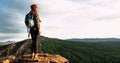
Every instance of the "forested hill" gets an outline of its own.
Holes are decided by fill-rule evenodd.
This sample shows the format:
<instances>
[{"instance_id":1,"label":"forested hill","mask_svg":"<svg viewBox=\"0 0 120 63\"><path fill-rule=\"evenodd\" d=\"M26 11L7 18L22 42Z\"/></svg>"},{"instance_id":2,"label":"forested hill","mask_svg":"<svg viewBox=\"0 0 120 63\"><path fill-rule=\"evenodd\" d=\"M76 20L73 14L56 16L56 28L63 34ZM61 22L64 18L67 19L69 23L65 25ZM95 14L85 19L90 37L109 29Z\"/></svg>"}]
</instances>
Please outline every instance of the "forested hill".
<instances>
[{"instance_id":1,"label":"forested hill","mask_svg":"<svg viewBox=\"0 0 120 63\"><path fill-rule=\"evenodd\" d=\"M71 63L120 63L120 42L77 42L64 40L49 38L41 36L40 39L40 41L38 45L39 45L39 52L41 51L40 48L41 50L40 46L40 42L42 42L43 48L42 48L44 53L54 54L58 54L63 56L69 60L70 62ZM20 57L22 54L26 53L30 53L30 48L31 44L30 40L26 39L26 40L11 44L2 46L0 46L0 57L7 56L5 55L10 55L12 54L18 56L16 57Z\"/></svg>"}]
</instances>

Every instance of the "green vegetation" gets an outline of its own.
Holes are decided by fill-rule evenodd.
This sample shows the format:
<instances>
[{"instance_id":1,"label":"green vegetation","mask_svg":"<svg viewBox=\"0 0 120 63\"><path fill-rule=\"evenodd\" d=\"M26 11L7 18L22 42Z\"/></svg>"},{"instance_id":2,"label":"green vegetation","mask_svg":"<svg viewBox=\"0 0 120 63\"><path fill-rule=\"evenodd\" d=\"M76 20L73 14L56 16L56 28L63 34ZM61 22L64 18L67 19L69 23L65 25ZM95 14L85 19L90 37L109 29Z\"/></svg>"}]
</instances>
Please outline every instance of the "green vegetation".
<instances>
[{"instance_id":1,"label":"green vegetation","mask_svg":"<svg viewBox=\"0 0 120 63\"><path fill-rule=\"evenodd\" d=\"M79 42L71 41L56 39L44 37L42 36L40 39L39 45L41 41L43 45L43 52L46 53L53 54L57 54L61 55L66 58L71 62L69 63L120 63L120 42ZM18 42L11 51L12 52L7 52L10 54L15 54L18 49L25 43L29 43L30 44L26 44L28 45L24 47L26 48L20 51L23 51L17 55L17 56L21 55L25 53L30 53L30 46L31 42L28 42L31 40L23 40L25 41ZM0 49L1 49L0 52L8 47L8 46L0 46ZM39 46L39 53L40 51L40 44ZM2 47L2 50L1 48Z\"/></svg>"}]
</instances>

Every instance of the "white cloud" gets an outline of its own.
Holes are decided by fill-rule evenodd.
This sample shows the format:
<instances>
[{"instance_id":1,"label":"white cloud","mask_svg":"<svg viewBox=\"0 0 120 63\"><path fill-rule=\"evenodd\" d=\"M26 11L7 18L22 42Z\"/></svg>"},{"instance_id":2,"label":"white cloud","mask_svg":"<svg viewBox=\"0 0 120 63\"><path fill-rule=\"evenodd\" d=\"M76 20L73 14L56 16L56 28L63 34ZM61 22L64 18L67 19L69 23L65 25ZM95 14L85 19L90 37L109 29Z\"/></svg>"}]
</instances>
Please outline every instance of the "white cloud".
<instances>
[{"instance_id":1,"label":"white cloud","mask_svg":"<svg viewBox=\"0 0 120 63\"><path fill-rule=\"evenodd\" d=\"M0 42L13 41L20 41L26 39L28 39L28 34L26 33L16 33L12 34L8 33L0 33Z\"/></svg>"},{"instance_id":2,"label":"white cloud","mask_svg":"<svg viewBox=\"0 0 120 63\"><path fill-rule=\"evenodd\" d=\"M120 29L119 31L120 24L119 20L120 20L120 3L119 5L120 1L118 0L87 0L83 1L79 0L78 1L72 0L39 0L35 0L28 3L27 4L37 3L35 4L37 4L39 8L39 12L41 20L42 20L41 25L41 29L42 35L50 37L63 38L72 38L76 37L80 38L91 37L120 37ZM21 13L20 11L15 15L18 15L17 20L23 21L23 22L19 23L17 23L18 21L15 22L20 26L24 26L24 17L25 14L22 14L26 12L27 13L29 9L28 9L29 7L25 9L27 10ZM21 34L22 33L26 33L25 30L27 28L23 27ZM28 5L25 7L30 6ZM23 1L22 1L22 2L26 3Z\"/></svg>"},{"instance_id":3,"label":"white cloud","mask_svg":"<svg viewBox=\"0 0 120 63\"><path fill-rule=\"evenodd\" d=\"M86 37L119 37L120 33L119 32L119 23L120 17L119 19L120 12L118 6L119 6L118 2L120 2L120 1L108 0L93 0L87 1L82 3L77 1L77 2L72 1L68 0L56 1L57 0L49 1L45 0L47 1L47 3L45 2L41 2L45 7L43 11L49 12L47 13L51 15L48 15L49 19L47 19L46 24L48 21L48 25L53 26L51 25L59 26L59 28L55 28L51 30L49 28L49 32L46 32L47 28L43 30L43 34L47 36L47 35L50 36L62 38L66 38L79 37L83 37L81 38ZM56 34L51 34L55 32L56 32ZM113 26L116 25L118 26ZM114 28L114 32L113 30ZM44 33L45 32L47 33Z\"/></svg>"}]
</instances>

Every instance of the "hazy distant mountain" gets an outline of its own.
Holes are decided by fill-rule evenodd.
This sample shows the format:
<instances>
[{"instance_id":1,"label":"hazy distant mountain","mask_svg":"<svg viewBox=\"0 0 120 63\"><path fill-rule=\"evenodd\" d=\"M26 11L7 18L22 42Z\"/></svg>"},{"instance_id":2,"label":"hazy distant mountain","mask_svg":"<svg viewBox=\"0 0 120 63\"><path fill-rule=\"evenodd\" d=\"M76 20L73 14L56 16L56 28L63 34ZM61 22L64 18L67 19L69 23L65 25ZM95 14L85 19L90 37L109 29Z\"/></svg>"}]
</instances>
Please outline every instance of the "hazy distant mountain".
<instances>
[{"instance_id":1,"label":"hazy distant mountain","mask_svg":"<svg viewBox=\"0 0 120 63\"><path fill-rule=\"evenodd\" d=\"M66 39L70 41L74 41L87 42L120 42L120 39L116 38L83 38L85 39L77 38L73 38L69 39Z\"/></svg>"},{"instance_id":2,"label":"hazy distant mountain","mask_svg":"<svg viewBox=\"0 0 120 63\"><path fill-rule=\"evenodd\" d=\"M0 42L0 45L5 45L13 43L15 43L15 41L8 41L6 42Z\"/></svg>"}]
</instances>

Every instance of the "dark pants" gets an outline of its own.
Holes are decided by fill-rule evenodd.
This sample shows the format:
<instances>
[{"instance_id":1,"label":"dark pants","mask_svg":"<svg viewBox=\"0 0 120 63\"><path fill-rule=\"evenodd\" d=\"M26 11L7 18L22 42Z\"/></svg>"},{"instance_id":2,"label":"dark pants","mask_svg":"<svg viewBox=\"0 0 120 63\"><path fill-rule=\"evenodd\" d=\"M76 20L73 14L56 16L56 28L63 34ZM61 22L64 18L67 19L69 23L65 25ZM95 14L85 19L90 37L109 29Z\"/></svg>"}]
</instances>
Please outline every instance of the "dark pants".
<instances>
[{"instance_id":1,"label":"dark pants","mask_svg":"<svg viewBox=\"0 0 120 63\"><path fill-rule=\"evenodd\" d=\"M31 52L36 54L37 52L38 54L38 33L36 29L30 29L31 36L32 40L31 48Z\"/></svg>"}]
</instances>

